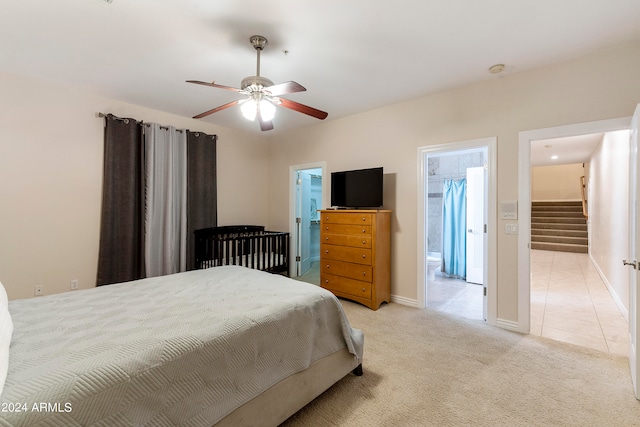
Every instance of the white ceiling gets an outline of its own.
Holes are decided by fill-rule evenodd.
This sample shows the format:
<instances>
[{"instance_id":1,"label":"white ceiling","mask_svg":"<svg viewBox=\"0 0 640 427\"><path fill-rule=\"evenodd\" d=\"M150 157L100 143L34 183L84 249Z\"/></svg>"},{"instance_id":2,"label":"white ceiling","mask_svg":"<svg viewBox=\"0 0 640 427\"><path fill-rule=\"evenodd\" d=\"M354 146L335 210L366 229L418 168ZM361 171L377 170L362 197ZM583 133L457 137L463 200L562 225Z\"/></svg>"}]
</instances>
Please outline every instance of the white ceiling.
<instances>
[{"instance_id":1,"label":"white ceiling","mask_svg":"<svg viewBox=\"0 0 640 427\"><path fill-rule=\"evenodd\" d=\"M602 140L604 133L591 134L551 139L535 140L531 142L531 154L530 161L532 166L544 166L565 164L584 163L589 162L591 155Z\"/></svg>"},{"instance_id":2,"label":"white ceiling","mask_svg":"<svg viewBox=\"0 0 640 427\"><path fill-rule=\"evenodd\" d=\"M54 82L74 85L115 99L189 117L238 98L234 92L184 83L188 79L210 81L237 88L244 77L255 74L256 56L248 38L255 33L268 37L269 43L262 55L261 74L277 83L293 80L307 87L307 91L286 97L328 112L331 120L477 81L500 77L487 72L491 64L505 63L505 75L573 58L616 44L640 39L640 0L394 0L306 1L268 0L114 0L110 5L102 0L15 0L3 4L0 16L0 70ZM269 135L317 123L316 119L280 107L274 120L275 130L263 133ZM260 134L258 124L242 118L236 106L202 120Z\"/></svg>"}]
</instances>

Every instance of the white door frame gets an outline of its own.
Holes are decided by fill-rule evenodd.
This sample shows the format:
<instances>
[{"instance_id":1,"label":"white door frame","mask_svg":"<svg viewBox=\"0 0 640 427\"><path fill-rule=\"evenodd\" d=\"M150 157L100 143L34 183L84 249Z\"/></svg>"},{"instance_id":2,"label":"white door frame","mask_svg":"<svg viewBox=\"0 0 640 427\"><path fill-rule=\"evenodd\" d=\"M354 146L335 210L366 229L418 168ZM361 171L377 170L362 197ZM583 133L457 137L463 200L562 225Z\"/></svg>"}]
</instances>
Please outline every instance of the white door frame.
<instances>
[{"instance_id":1,"label":"white door frame","mask_svg":"<svg viewBox=\"0 0 640 427\"><path fill-rule=\"evenodd\" d=\"M636 398L640 400L640 385L638 381L639 364L640 360L638 356L639 329L638 308L640 304L638 290L638 272L637 261L640 247L639 240L640 221L638 217L639 195L638 180L638 125L640 113L640 104L638 104L633 116L630 129L629 189L630 194L629 207L629 246L627 254L628 258L622 261L626 267L633 267L633 270L629 270L629 356L629 362L633 387Z\"/></svg>"},{"instance_id":2,"label":"white door frame","mask_svg":"<svg viewBox=\"0 0 640 427\"><path fill-rule=\"evenodd\" d=\"M531 144L534 140L557 138L596 133L601 133L629 129L631 122L631 117L622 118L582 123L548 128L525 131L519 132L518 190L518 226L519 230L518 241L518 318L516 330L527 335L530 331L530 244L531 222Z\"/></svg>"},{"instance_id":3,"label":"white door frame","mask_svg":"<svg viewBox=\"0 0 640 427\"><path fill-rule=\"evenodd\" d=\"M426 288L427 284L426 255L428 250L427 239L428 230L424 229L427 218L427 206L428 200L425 196L427 190L426 185L428 174L428 165L425 160L427 155L476 148L487 148L488 166L488 179L487 198L488 202L487 223L487 246L485 257L484 279L487 289L487 324L496 325L497 311L497 201L497 137L489 137L480 139L418 147L418 181L417 185L418 191L417 238L417 308L425 308L427 301Z\"/></svg>"},{"instance_id":4,"label":"white door frame","mask_svg":"<svg viewBox=\"0 0 640 427\"><path fill-rule=\"evenodd\" d=\"M322 168L322 197L321 204L317 209L323 209L329 205L329 196L328 179L324 179L327 175L326 168L326 160L317 162L295 165L290 166L289 175L290 190L289 201L289 216L290 252L294 254L298 240L298 229L296 225L296 188L297 172L302 170ZM296 262L290 262L289 269L289 273L290 277L296 277Z\"/></svg>"}]
</instances>

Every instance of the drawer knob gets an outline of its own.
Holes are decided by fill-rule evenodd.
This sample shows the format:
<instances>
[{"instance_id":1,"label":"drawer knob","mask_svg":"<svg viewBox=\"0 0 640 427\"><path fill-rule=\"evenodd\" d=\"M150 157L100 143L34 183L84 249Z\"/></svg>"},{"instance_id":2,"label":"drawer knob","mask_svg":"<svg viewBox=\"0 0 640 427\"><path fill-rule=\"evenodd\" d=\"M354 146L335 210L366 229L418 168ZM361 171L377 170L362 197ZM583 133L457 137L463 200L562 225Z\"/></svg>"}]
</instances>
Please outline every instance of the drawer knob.
<instances>
[{"instance_id":1,"label":"drawer knob","mask_svg":"<svg viewBox=\"0 0 640 427\"><path fill-rule=\"evenodd\" d=\"M327 283L328 285L329 281L328 279L327 279L325 279L325 283Z\"/></svg>"},{"instance_id":2,"label":"drawer knob","mask_svg":"<svg viewBox=\"0 0 640 427\"><path fill-rule=\"evenodd\" d=\"M363 253L362 258L365 259L366 257L365 253L364 255Z\"/></svg>"},{"instance_id":3,"label":"drawer knob","mask_svg":"<svg viewBox=\"0 0 640 427\"><path fill-rule=\"evenodd\" d=\"M363 239L362 244L365 245L366 243L365 239L364 241Z\"/></svg>"},{"instance_id":4,"label":"drawer knob","mask_svg":"<svg viewBox=\"0 0 640 427\"><path fill-rule=\"evenodd\" d=\"M327 269L330 268L330 265L327 264L326 267Z\"/></svg>"},{"instance_id":5,"label":"drawer knob","mask_svg":"<svg viewBox=\"0 0 640 427\"><path fill-rule=\"evenodd\" d=\"M361 273L364 275L362 276L366 276L366 272Z\"/></svg>"},{"instance_id":6,"label":"drawer knob","mask_svg":"<svg viewBox=\"0 0 640 427\"><path fill-rule=\"evenodd\" d=\"M364 229L363 228L362 233L366 233L366 230Z\"/></svg>"},{"instance_id":7,"label":"drawer knob","mask_svg":"<svg viewBox=\"0 0 640 427\"><path fill-rule=\"evenodd\" d=\"M366 221L366 217L362 217L362 220L365 221Z\"/></svg>"},{"instance_id":8,"label":"drawer knob","mask_svg":"<svg viewBox=\"0 0 640 427\"><path fill-rule=\"evenodd\" d=\"M329 251L328 249L324 251L326 252L324 253L327 253L328 255Z\"/></svg>"},{"instance_id":9,"label":"drawer knob","mask_svg":"<svg viewBox=\"0 0 640 427\"><path fill-rule=\"evenodd\" d=\"M327 241L330 239L327 237L325 237L325 240Z\"/></svg>"},{"instance_id":10,"label":"drawer knob","mask_svg":"<svg viewBox=\"0 0 640 427\"><path fill-rule=\"evenodd\" d=\"M362 288L362 292L365 292L365 288Z\"/></svg>"}]
</instances>

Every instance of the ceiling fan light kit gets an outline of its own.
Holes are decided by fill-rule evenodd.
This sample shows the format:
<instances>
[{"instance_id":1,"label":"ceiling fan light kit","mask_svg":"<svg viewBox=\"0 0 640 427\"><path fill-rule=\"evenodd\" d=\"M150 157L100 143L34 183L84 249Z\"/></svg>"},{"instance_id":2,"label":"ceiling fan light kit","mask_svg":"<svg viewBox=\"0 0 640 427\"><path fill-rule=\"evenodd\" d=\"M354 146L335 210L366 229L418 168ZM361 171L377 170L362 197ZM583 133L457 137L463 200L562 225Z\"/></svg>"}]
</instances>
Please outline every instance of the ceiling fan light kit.
<instances>
[{"instance_id":1,"label":"ceiling fan light kit","mask_svg":"<svg viewBox=\"0 0 640 427\"><path fill-rule=\"evenodd\" d=\"M250 41L257 53L257 66L256 75L243 78L239 89L237 88L199 81L187 80L188 83L204 85L233 91L247 96L247 98L236 100L194 116L194 118L201 118L241 103L241 112L245 118L252 121L258 118L262 132L273 129L272 121L275 116L276 106L281 106L323 120L329 115L325 112L281 97L279 95L307 91L303 86L293 81L275 84L270 80L260 75L260 53L268 43L266 38L258 35L250 36Z\"/></svg>"}]
</instances>

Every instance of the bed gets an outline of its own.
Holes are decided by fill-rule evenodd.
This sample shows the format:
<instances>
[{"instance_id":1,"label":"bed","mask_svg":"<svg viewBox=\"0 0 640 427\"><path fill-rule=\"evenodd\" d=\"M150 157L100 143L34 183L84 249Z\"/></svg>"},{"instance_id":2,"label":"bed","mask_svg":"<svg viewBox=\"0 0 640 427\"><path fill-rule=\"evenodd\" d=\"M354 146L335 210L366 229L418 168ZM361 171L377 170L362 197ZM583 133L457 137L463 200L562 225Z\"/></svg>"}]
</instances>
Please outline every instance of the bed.
<instances>
[{"instance_id":1,"label":"bed","mask_svg":"<svg viewBox=\"0 0 640 427\"><path fill-rule=\"evenodd\" d=\"M281 276L237 266L223 266L48 296L8 302L8 308L13 324L8 370L0 401L0 426L175 426L276 426L347 374L361 374L363 333L351 327L339 301L329 292L319 287Z\"/></svg>"},{"instance_id":2,"label":"bed","mask_svg":"<svg viewBox=\"0 0 640 427\"><path fill-rule=\"evenodd\" d=\"M195 231L195 268L199 269L225 265L237 265L273 273L289 274L289 232L281 232L265 231L263 226L244 225L204 228Z\"/></svg>"}]
</instances>

